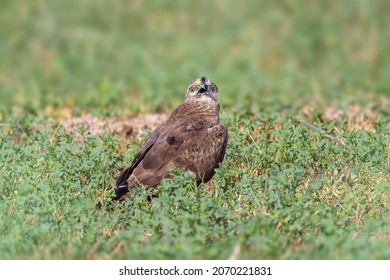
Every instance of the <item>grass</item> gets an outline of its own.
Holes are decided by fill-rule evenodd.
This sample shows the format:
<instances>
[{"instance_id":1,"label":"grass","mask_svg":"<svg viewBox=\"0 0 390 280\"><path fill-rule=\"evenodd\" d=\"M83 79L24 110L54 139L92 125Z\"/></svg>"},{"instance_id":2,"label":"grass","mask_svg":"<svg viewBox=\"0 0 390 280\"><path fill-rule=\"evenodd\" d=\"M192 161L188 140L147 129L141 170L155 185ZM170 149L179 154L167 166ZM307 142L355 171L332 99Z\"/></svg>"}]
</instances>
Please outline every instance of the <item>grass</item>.
<instances>
[{"instance_id":1,"label":"grass","mask_svg":"<svg viewBox=\"0 0 390 280\"><path fill-rule=\"evenodd\" d=\"M0 259L7 259L390 259L390 225L389 205L390 184L390 83L390 64L388 3L384 1L354 1L347 4L336 1L253 2L242 5L235 1L162 2L158 1L138 2L84 0L72 5L61 1L29 1L20 6L14 1L4 1L0 14L0 36L0 47ZM169 112L182 101L185 88L191 79L204 73L217 83L221 93L221 121L229 126L229 141L225 160L211 183L196 189L192 174L176 170L174 182L164 181L152 201L147 200L150 190L139 187L133 200L115 206L113 213L97 210L94 206L99 200L106 204L113 192L114 179L120 167L128 164L140 147L149 131L139 140L130 143L113 134L90 135L85 127L79 128L77 138L59 124L47 123L48 117L57 120L91 113L102 118L125 117L152 112ZM339 112L336 116L328 116L331 110Z\"/></svg>"}]
</instances>

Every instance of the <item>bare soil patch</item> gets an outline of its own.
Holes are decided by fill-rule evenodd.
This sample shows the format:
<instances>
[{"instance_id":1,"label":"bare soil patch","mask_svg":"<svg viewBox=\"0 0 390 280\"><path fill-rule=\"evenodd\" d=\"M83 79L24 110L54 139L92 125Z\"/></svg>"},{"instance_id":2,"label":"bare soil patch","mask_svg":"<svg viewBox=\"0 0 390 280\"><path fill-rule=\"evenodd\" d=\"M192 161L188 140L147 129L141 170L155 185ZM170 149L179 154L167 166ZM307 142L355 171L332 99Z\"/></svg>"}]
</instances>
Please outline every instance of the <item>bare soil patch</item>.
<instances>
[{"instance_id":1,"label":"bare soil patch","mask_svg":"<svg viewBox=\"0 0 390 280\"><path fill-rule=\"evenodd\" d=\"M104 133L109 133L120 136L120 140L128 142L140 140L145 131L149 130L153 130L164 121L168 118L168 114L158 113L152 113L139 116L119 118L100 118L90 114L79 117L73 117L61 119L48 119L48 125L52 125L58 123L65 129L68 134L74 136L77 141L81 140L82 136L79 131L82 126L86 128L86 133L93 135L100 135ZM345 110L330 106L323 109L321 116L324 122L330 122L339 120L345 115L348 120L348 131L363 130L375 132L375 122L379 121L380 115L370 106L362 107L358 105L351 105ZM310 120L313 112L312 106L305 106L302 111L303 115ZM41 124L36 129L40 130L44 128Z\"/></svg>"},{"instance_id":2,"label":"bare soil patch","mask_svg":"<svg viewBox=\"0 0 390 280\"><path fill-rule=\"evenodd\" d=\"M116 118L112 119L108 118L100 118L89 114L81 117L55 120L53 119L49 120L49 124L58 123L65 129L67 133L75 137L76 140L81 140L82 136L79 131L80 127L85 127L88 134L93 135L100 135L104 133L110 133L116 135L120 135L121 140L130 141L139 140L144 132L147 130L153 130L160 124L167 119L168 115L164 114L148 114L139 116L124 118Z\"/></svg>"},{"instance_id":3,"label":"bare soil patch","mask_svg":"<svg viewBox=\"0 0 390 280\"><path fill-rule=\"evenodd\" d=\"M376 132L375 126L375 122L379 122L380 116L373 108L373 105L362 107L356 104L354 104L349 106L346 110L334 107L325 107L321 117L324 122L330 122L340 120L344 116L346 116L348 121L348 131L352 131L363 130L372 132ZM311 106L307 106L302 109L303 114L310 118L313 110Z\"/></svg>"}]
</instances>

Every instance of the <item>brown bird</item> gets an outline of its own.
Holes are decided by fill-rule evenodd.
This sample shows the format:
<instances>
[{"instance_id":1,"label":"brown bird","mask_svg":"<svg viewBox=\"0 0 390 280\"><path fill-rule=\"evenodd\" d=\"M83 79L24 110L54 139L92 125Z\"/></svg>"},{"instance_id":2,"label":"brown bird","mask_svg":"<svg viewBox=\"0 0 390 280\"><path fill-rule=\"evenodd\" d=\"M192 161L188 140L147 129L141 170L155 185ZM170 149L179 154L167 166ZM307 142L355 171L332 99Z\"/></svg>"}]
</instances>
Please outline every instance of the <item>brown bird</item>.
<instances>
[{"instance_id":1,"label":"brown bird","mask_svg":"<svg viewBox=\"0 0 390 280\"><path fill-rule=\"evenodd\" d=\"M193 171L196 175L197 185L210 180L215 173L214 169L223 161L227 144L228 134L227 128L219 122L219 95L217 86L206 77L199 77L191 82L187 89L184 103L178 106L172 113L167 120L155 129L141 149L135 157L130 166L121 171L116 181L116 196L114 200L123 200L131 196L131 190L138 185L153 187L157 186L163 178L171 178L170 171L173 167Z\"/></svg>"}]
</instances>

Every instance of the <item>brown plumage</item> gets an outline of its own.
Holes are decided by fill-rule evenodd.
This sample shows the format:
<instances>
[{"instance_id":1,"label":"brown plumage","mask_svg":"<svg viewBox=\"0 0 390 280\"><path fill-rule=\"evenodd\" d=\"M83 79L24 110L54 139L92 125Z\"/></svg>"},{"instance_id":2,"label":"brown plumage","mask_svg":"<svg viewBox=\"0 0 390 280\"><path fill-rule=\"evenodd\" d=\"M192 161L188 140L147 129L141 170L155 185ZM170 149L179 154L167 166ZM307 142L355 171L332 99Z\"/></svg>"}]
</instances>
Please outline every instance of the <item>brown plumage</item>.
<instances>
[{"instance_id":1,"label":"brown plumage","mask_svg":"<svg viewBox=\"0 0 390 280\"><path fill-rule=\"evenodd\" d=\"M166 121L156 128L134 159L129 167L125 168L119 175L116 181L116 196L113 200L121 200L131 196L130 192L136 186L141 184L151 187L158 185L163 178L169 178L171 168L180 168L192 171L196 174L196 180L198 185L203 182L207 182L214 176L214 170L224 158L228 135L227 129L224 125L219 123L219 95L217 86L204 76L192 81L187 89L185 102L175 109Z\"/></svg>"}]
</instances>

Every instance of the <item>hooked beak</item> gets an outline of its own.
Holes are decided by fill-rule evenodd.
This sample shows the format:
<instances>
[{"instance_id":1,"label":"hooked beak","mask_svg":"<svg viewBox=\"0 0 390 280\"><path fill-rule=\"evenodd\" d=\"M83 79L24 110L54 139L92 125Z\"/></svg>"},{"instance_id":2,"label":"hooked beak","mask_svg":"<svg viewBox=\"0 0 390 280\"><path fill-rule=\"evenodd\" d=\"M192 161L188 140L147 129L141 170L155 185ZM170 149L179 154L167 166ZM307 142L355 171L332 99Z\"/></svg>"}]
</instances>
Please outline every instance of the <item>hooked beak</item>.
<instances>
[{"instance_id":1,"label":"hooked beak","mask_svg":"<svg viewBox=\"0 0 390 280\"><path fill-rule=\"evenodd\" d=\"M201 93L208 92L208 86L203 83L202 83L198 86L200 87L199 92Z\"/></svg>"},{"instance_id":2,"label":"hooked beak","mask_svg":"<svg viewBox=\"0 0 390 280\"><path fill-rule=\"evenodd\" d=\"M195 83L199 88L198 93L203 93L208 92L208 86L199 80L198 79Z\"/></svg>"}]
</instances>

